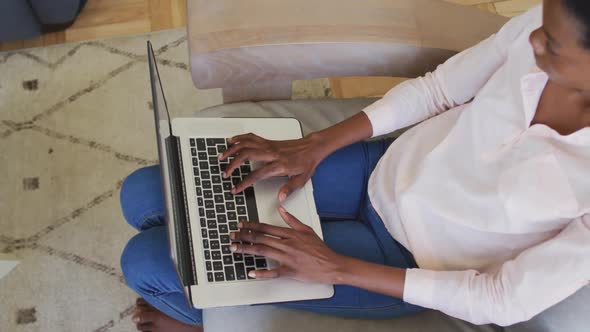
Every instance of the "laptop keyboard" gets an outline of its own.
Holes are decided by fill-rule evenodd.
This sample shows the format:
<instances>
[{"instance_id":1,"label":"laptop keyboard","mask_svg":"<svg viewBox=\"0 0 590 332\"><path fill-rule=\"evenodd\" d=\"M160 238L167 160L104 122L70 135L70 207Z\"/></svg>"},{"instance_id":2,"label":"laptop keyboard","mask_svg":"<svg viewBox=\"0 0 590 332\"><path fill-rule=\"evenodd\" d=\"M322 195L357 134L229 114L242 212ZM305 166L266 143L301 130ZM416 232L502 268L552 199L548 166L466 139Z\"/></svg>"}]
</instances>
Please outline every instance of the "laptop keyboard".
<instances>
[{"instance_id":1,"label":"laptop keyboard","mask_svg":"<svg viewBox=\"0 0 590 332\"><path fill-rule=\"evenodd\" d=\"M237 226L238 222L247 221L258 221L258 215L254 190L251 186L235 196L230 192L231 188L243 180L251 171L251 164L247 162L238 168L227 178L223 178L222 174L233 159L231 157L222 161L218 161L218 155L227 150L228 144L225 138L190 138L190 144L195 185L196 189L201 236L203 240L203 252L206 268L208 282L216 282L239 281L253 279L247 276L249 271L267 269L267 262L265 257L244 254L232 253L229 248L231 241L228 233L238 230Z\"/></svg>"}]
</instances>

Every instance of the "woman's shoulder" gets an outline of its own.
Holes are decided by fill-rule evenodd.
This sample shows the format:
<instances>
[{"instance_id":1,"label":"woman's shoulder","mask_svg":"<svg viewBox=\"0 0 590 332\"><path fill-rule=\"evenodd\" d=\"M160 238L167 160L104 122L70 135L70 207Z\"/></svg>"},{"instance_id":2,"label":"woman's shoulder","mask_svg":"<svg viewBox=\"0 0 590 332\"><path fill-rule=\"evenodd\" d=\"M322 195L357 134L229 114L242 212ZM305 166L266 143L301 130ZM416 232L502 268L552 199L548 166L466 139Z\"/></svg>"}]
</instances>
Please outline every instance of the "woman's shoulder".
<instances>
[{"instance_id":1,"label":"woman's shoulder","mask_svg":"<svg viewBox=\"0 0 590 332\"><path fill-rule=\"evenodd\" d=\"M525 34L528 36L532 31L538 28L542 25L543 15L543 8L542 4L539 4L524 13L514 17L507 22L500 30L498 33L499 38L504 39L508 41L513 41L517 39L520 35Z\"/></svg>"}]
</instances>

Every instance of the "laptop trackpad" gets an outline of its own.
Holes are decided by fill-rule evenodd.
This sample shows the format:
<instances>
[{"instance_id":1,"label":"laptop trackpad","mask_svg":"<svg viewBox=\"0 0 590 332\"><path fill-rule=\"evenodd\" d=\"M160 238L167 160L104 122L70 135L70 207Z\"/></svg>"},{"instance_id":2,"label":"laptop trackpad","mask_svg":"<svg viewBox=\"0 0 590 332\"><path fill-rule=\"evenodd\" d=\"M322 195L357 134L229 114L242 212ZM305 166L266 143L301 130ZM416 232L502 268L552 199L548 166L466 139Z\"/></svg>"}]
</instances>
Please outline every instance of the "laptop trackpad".
<instances>
[{"instance_id":1,"label":"laptop trackpad","mask_svg":"<svg viewBox=\"0 0 590 332\"><path fill-rule=\"evenodd\" d=\"M257 205L259 213L259 221L265 223L285 227L289 227L283 220L277 210L279 206L278 195L279 189L289 180L285 177L277 177L261 181L255 184L254 189L255 189ZM305 224L311 224L307 211L308 207L305 194L303 190L297 190L291 194L283 204L286 210Z\"/></svg>"},{"instance_id":2,"label":"laptop trackpad","mask_svg":"<svg viewBox=\"0 0 590 332\"><path fill-rule=\"evenodd\" d=\"M259 182L254 185L259 216L259 222L282 227L290 227L285 223L277 210L279 206L278 195L279 189L289 180L285 177L277 177L264 180ZM305 224L310 225L311 221L308 212L308 207L306 195L304 190L298 190L290 194L283 205L288 212ZM275 262L268 260L270 269L278 265Z\"/></svg>"}]
</instances>

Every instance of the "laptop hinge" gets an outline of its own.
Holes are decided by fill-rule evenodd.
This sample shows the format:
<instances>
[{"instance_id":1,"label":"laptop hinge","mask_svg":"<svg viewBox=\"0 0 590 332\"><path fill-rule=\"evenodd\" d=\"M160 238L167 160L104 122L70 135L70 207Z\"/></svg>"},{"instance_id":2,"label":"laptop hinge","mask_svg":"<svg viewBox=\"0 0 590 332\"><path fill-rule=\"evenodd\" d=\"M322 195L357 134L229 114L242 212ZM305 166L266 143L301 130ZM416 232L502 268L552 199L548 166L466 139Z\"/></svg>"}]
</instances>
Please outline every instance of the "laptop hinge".
<instances>
[{"instance_id":1,"label":"laptop hinge","mask_svg":"<svg viewBox=\"0 0 590 332\"><path fill-rule=\"evenodd\" d=\"M194 252L193 247L185 185L182 163L182 155L179 138L175 136L170 136L165 139L165 143L168 157L172 199L173 214L175 225L175 232L177 256L177 264L181 280L184 286L198 285L197 280L195 262L193 255Z\"/></svg>"}]
</instances>

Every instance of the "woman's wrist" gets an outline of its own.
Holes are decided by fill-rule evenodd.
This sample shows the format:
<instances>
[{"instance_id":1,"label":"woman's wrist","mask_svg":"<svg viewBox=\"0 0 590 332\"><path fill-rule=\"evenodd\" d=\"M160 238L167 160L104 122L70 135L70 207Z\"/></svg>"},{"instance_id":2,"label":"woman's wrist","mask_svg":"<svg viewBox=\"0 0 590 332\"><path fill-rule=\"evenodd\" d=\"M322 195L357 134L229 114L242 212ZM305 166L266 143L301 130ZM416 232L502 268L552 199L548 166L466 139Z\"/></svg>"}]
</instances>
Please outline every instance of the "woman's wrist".
<instances>
[{"instance_id":1,"label":"woman's wrist","mask_svg":"<svg viewBox=\"0 0 590 332\"><path fill-rule=\"evenodd\" d=\"M311 157L318 163L322 161L325 158L337 149L333 149L333 143L329 136L323 131L314 132L306 136L305 139L309 141L310 145L312 146L312 150Z\"/></svg>"},{"instance_id":2,"label":"woman's wrist","mask_svg":"<svg viewBox=\"0 0 590 332\"><path fill-rule=\"evenodd\" d=\"M354 272L354 258L342 255L338 255L335 260L334 269L329 277L331 284L338 285L348 285L351 279Z\"/></svg>"},{"instance_id":3,"label":"woman's wrist","mask_svg":"<svg viewBox=\"0 0 590 332\"><path fill-rule=\"evenodd\" d=\"M337 150L344 147L371 137L372 135L372 126L368 117L364 112L360 112L346 120L339 123L333 126L317 132L312 133L306 136L314 147L314 150L317 158L321 161L321 160Z\"/></svg>"},{"instance_id":4,"label":"woman's wrist","mask_svg":"<svg viewBox=\"0 0 590 332\"><path fill-rule=\"evenodd\" d=\"M334 259L335 267L329 277L330 283L336 285L346 285L364 289L379 293L385 294L399 298L403 298L405 283L406 269L371 263L350 257L339 255Z\"/></svg>"},{"instance_id":5,"label":"woman's wrist","mask_svg":"<svg viewBox=\"0 0 590 332\"><path fill-rule=\"evenodd\" d=\"M314 147L313 157L317 159L322 160L337 150L344 147L339 145L339 137L334 137L334 133L327 130L321 130L323 131L313 132L307 136Z\"/></svg>"}]
</instances>

